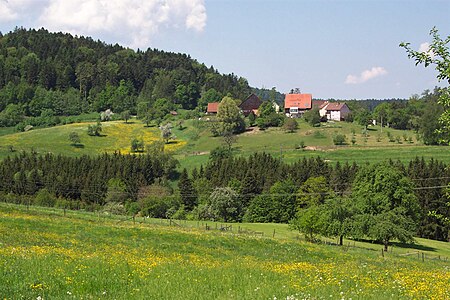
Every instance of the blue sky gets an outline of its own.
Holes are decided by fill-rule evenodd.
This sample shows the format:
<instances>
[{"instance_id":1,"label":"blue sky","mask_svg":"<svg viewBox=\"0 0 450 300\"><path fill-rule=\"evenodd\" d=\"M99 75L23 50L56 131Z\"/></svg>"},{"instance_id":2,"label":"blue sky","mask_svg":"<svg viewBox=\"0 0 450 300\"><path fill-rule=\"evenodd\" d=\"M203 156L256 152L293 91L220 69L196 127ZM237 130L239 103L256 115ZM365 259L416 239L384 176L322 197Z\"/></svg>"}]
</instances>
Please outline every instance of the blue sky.
<instances>
[{"instance_id":1,"label":"blue sky","mask_svg":"<svg viewBox=\"0 0 450 300\"><path fill-rule=\"evenodd\" d=\"M403 41L411 42L413 48L418 49L423 44L430 41L429 30L435 25L443 36L450 35L450 0L406 1L376 1L372 0L352 1L328 1L258 0L235 1L231 0L127 0L80 0L76 1L58 0L0 0L0 29L4 34L16 26L33 27L46 27L53 31L67 31L131 47L144 49L148 47L190 54L194 58L225 73L233 73L247 78L251 86L268 88L275 87L281 92L287 92L292 88L299 87L302 92L312 93L315 98L361 99L372 98L406 98L437 86L436 73L433 69L415 65L398 45Z\"/></svg>"}]
</instances>

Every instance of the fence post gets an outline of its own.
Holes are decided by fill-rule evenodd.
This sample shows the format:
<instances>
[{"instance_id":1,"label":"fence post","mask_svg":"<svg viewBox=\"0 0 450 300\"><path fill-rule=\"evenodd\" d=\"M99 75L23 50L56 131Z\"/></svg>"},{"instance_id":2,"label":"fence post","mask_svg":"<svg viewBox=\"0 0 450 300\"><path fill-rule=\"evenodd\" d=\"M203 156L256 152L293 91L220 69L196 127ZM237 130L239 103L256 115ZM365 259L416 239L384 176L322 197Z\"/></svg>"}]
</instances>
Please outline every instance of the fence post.
<instances>
[{"instance_id":1,"label":"fence post","mask_svg":"<svg viewBox=\"0 0 450 300\"><path fill-rule=\"evenodd\" d=\"M424 262L424 253L422 251L422 262Z\"/></svg>"},{"instance_id":2,"label":"fence post","mask_svg":"<svg viewBox=\"0 0 450 300\"><path fill-rule=\"evenodd\" d=\"M275 228L273 231L273 239L275 236Z\"/></svg>"},{"instance_id":3,"label":"fence post","mask_svg":"<svg viewBox=\"0 0 450 300\"><path fill-rule=\"evenodd\" d=\"M383 258L384 256L384 249L382 247L381 252Z\"/></svg>"}]
</instances>

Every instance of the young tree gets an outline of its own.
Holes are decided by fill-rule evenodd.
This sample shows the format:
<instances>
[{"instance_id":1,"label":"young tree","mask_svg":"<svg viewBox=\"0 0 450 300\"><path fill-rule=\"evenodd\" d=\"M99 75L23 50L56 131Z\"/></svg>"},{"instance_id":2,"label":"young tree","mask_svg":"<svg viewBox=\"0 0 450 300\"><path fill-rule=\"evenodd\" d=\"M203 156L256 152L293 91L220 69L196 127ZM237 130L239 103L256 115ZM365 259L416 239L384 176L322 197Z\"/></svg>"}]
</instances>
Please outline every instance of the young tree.
<instances>
[{"instance_id":1,"label":"young tree","mask_svg":"<svg viewBox=\"0 0 450 300\"><path fill-rule=\"evenodd\" d=\"M235 134L243 132L245 129L245 122L236 103L234 99L230 97L224 97L220 103L218 109L217 117L220 123L219 134L224 135L222 134L231 133Z\"/></svg>"},{"instance_id":2,"label":"young tree","mask_svg":"<svg viewBox=\"0 0 450 300\"><path fill-rule=\"evenodd\" d=\"M100 136L100 135L102 131L102 126L100 122L97 122L95 125L91 124L92 125L88 125L88 135L93 136Z\"/></svg>"},{"instance_id":3,"label":"young tree","mask_svg":"<svg viewBox=\"0 0 450 300\"><path fill-rule=\"evenodd\" d=\"M131 114L129 110L126 110L122 112L121 115L122 119L125 120L125 123L128 123L129 118L130 120Z\"/></svg>"},{"instance_id":4,"label":"young tree","mask_svg":"<svg viewBox=\"0 0 450 300\"><path fill-rule=\"evenodd\" d=\"M173 138L171 129L172 127L170 123L168 123L168 124L160 126L161 134L162 139L164 140L166 144L168 143L171 138Z\"/></svg>"},{"instance_id":5,"label":"young tree","mask_svg":"<svg viewBox=\"0 0 450 300\"><path fill-rule=\"evenodd\" d=\"M76 145L80 144L81 140L77 132L70 132L69 137L69 141L73 144L71 145Z\"/></svg>"},{"instance_id":6,"label":"young tree","mask_svg":"<svg viewBox=\"0 0 450 300\"><path fill-rule=\"evenodd\" d=\"M283 127L286 132L293 133L297 128L298 130L298 124L296 120L292 118L288 118L284 123Z\"/></svg>"},{"instance_id":7,"label":"young tree","mask_svg":"<svg viewBox=\"0 0 450 300\"><path fill-rule=\"evenodd\" d=\"M332 198L326 200L324 206L324 213L323 217L325 222L324 223L322 234L329 237L339 237L339 245L343 246L343 238L351 232L351 227L353 212L351 199L347 197L340 196Z\"/></svg>"},{"instance_id":8,"label":"young tree","mask_svg":"<svg viewBox=\"0 0 450 300\"><path fill-rule=\"evenodd\" d=\"M367 110L364 109L357 114L355 118L357 121L359 125L364 126L364 127L367 131L367 127L372 121L372 117L371 113Z\"/></svg>"},{"instance_id":9,"label":"young tree","mask_svg":"<svg viewBox=\"0 0 450 300\"><path fill-rule=\"evenodd\" d=\"M239 195L232 188L228 187L222 188L218 186L211 194L208 201L208 207L207 211L210 218L215 221L233 222L237 222L241 221L242 217L242 203L239 198Z\"/></svg>"},{"instance_id":10,"label":"young tree","mask_svg":"<svg viewBox=\"0 0 450 300\"><path fill-rule=\"evenodd\" d=\"M314 241L316 235L325 233L326 224L326 212L323 205L325 201L333 196L333 192L328 186L325 177L321 176L319 177L312 177L303 183L297 193L297 203L298 209L295 217L290 223L292 228L296 229L305 234L307 240Z\"/></svg>"},{"instance_id":11,"label":"young tree","mask_svg":"<svg viewBox=\"0 0 450 300\"><path fill-rule=\"evenodd\" d=\"M290 226L294 229L305 234L306 240L313 242L315 241L315 236L323 232L323 229L325 225L324 212L322 205L313 205L309 207L304 209L303 209L297 213L295 218L290 222Z\"/></svg>"},{"instance_id":12,"label":"young tree","mask_svg":"<svg viewBox=\"0 0 450 300\"><path fill-rule=\"evenodd\" d=\"M233 144L235 144L237 141L237 136L229 132L223 134L223 142L226 146L229 152L231 152Z\"/></svg>"},{"instance_id":13,"label":"young tree","mask_svg":"<svg viewBox=\"0 0 450 300\"><path fill-rule=\"evenodd\" d=\"M136 138L134 138L131 142L131 152L144 152L144 141Z\"/></svg>"}]
</instances>

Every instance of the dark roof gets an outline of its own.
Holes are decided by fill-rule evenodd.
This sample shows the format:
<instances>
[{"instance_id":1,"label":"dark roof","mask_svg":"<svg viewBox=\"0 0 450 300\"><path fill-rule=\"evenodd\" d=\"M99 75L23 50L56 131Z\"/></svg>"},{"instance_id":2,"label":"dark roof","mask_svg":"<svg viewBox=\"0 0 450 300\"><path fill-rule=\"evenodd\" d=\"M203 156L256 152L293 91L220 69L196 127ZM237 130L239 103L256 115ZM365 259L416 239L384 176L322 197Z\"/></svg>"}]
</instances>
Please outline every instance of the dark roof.
<instances>
[{"instance_id":1,"label":"dark roof","mask_svg":"<svg viewBox=\"0 0 450 300\"><path fill-rule=\"evenodd\" d=\"M332 102L334 103L329 103L326 108L327 111L339 111L345 106L347 106L346 103Z\"/></svg>"},{"instance_id":2,"label":"dark roof","mask_svg":"<svg viewBox=\"0 0 450 300\"><path fill-rule=\"evenodd\" d=\"M312 100L312 107L315 108L322 109L327 103L328 105L328 101L326 100Z\"/></svg>"},{"instance_id":3,"label":"dark roof","mask_svg":"<svg viewBox=\"0 0 450 300\"><path fill-rule=\"evenodd\" d=\"M251 95L239 105L239 108L244 111L251 111L255 109L258 109L262 103L262 102L259 97L254 94L251 94Z\"/></svg>"}]
</instances>

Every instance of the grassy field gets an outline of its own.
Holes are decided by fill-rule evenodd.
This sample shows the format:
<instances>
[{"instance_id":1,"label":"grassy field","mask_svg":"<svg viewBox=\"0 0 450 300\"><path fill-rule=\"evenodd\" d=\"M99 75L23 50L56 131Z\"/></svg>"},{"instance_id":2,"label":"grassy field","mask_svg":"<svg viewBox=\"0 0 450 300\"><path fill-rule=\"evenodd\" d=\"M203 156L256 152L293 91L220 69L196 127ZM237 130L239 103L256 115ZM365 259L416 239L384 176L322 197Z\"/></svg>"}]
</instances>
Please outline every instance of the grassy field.
<instances>
[{"instance_id":1,"label":"grassy field","mask_svg":"<svg viewBox=\"0 0 450 300\"><path fill-rule=\"evenodd\" d=\"M0 136L0 158L11 154L7 146L12 145L16 151L29 151L32 149L40 153L45 153L49 152L71 156L76 156L98 154L119 151L123 153L129 153L132 139L136 138L144 140L144 144L149 144L160 138L160 133L158 128L154 127L144 127L141 122L130 122L126 124L122 121L116 121L102 123L102 129L101 136L89 136L87 133L87 127L93 122L78 123L17 133ZM81 141L80 145L72 145L68 138L71 132L77 132L80 137ZM166 147L171 151L184 146L186 142L178 140L174 140Z\"/></svg>"},{"instance_id":2,"label":"grassy field","mask_svg":"<svg viewBox=\"0 0 450 300\"><path fill-rule=\"evenodd\" d=\"M344 122L329 123L316 128L300 120L299 129L293 133L287 133L279 128L273 128L263 131L253 128L238 136L237 141L233 146L234 152L239 155L249 155L255 152L265 151L281 158L287 162L292 162L305 157L313 157L320 156L329 162L374 162L390 158L406 162L417 157L434 158L450 163L450 152L448 147L436 146L426 146L417 140L415 133L410 131L402 131L372 126L365 133L361 126ZM155 127L145 127L141 122L134 119L129 124L119 121L103 123L103 136L98 137L87 136L87 126L92 123L79 123L42 129L38 129L22 133L13 133L11 129L3 129L0 133L0 159L11 154L8 146L12 145L15 149L28 151L32 149L40 153L50 152L74 156L119 151L123 153L129 153L132 138L143 139L146 145L160 137L159 129ZM223 144L220 137L212 137L206 121L188 120L183 123L183 129L173 128L176 139L167 145L167 149L173 152L179 160L182 167L192 168L206 162L211 150ZM81 138L81 145L74 146L69 143L68 136L71 131L77 132ZM337 134L344 134L347 139L347 145L337 147L333 143L333 137ZM298 149L301 142L305 145L306 149ZM389 141L388 131L395 141ZM351 141L353 136L355 141L354 146Z\"/></svg>"},{"instance_id":3,"label":"grassy field","mask_svg":"<svg viewBox=\"0 0 450 300\"><path fill-rule=\"evenodd\" d=\"M0 298L5 299L82 299L302 299L449 299L450 262L429 258L427 251L424 262L415 255L408 256L400 254L407 251L416 251L419 246L437 256L449 252L448 244L423 240L414 248L397 248L381 257L380 246L356 247L345 247L312 244L294 239L295 233L288 232L286 226L270 224L240 224L248 232L250 226L270 233L275 229L277 233L274 238L269 234L262 236L212 230L206 232L200 224L191 223L192 226L167 226L163 221L149 220L144 223L122 222L117 219L79 212L68 212L65 217L61 211L53 209L27 208L0 203Z\"/></svg>"}]
</instances>

